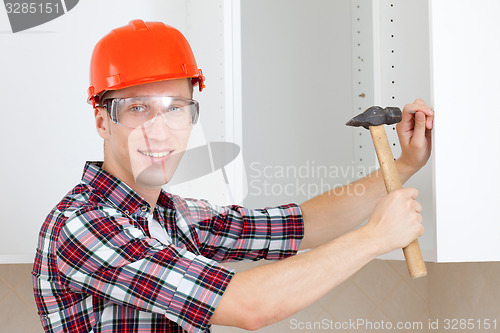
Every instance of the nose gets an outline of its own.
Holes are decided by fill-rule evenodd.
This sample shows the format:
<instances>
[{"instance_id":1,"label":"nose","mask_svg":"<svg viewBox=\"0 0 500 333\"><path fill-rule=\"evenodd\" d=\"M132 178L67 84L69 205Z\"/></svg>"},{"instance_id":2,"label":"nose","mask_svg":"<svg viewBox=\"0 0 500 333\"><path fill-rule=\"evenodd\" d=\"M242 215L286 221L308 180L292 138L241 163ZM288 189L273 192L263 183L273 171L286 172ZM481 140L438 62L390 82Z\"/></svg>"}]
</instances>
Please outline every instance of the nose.
<instances>
[{"instance_id":1,"label":"nose","mask_svg":"<svg viewBox=\"0 0 500 333\"><path fill-rule=\"evenodd\" d=\"M145 128L148 139L163 140L167 139L170 135L170 130L167 125L167 121L164 115L158 112L153 119L150 120L151 123Z\"/></svg>"}]
</instances>

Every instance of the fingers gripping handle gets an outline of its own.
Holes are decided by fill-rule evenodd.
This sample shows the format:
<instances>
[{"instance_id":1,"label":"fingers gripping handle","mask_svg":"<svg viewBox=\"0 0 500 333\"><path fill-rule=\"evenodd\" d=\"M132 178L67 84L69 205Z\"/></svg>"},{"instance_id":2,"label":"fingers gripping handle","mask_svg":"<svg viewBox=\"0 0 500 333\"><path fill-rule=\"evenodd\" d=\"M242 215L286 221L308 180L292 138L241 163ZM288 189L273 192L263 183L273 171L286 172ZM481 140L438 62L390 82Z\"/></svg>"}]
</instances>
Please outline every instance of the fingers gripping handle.
<instances>
[{"instance_id":1,"label":"fingers gripping handle","mask_svg":"<svg viewBox=\"0 0 500 333\"><path fill-rule=\"evenodd\" d=\"M403 187L398 173L394 159L387 137L383 124L379 126L371 126L369 127L383 176L387 192L388 193ZM418 241L418 239L416 239L406 247L403 250L409 273L412 278L416 278L426 276L427 272Z\"/></svg>"}]
</instances>

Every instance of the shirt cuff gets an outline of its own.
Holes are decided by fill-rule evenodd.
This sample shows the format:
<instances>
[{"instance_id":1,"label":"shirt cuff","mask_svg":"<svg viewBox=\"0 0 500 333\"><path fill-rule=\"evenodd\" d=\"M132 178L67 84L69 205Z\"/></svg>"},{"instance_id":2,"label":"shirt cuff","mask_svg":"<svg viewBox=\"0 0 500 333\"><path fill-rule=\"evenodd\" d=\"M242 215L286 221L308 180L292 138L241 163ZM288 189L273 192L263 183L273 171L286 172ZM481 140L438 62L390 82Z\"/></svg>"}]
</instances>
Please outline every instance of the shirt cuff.
<instances>
[{"instance_id":1,"label":"shirt cuff","mask_svg":"<svg viewBox=\"0 0 500 333\"><path fill-rule=\"evenodd\" d=\"M189 333L207 332L210 327L209 322L226 288L235 272L234 270L225 267L214 261L201 256L196 256L192 254L193 258L182 279L178 285L165 316L169 319L178 323L185 330Z\"/></svg>"},{"instance_id":2,"label":"shirt cuff","mask_svg":"<svg viewBox=\"0 0 500 333\"><path fill-rule=\"evenodd\" d=\"M266 260L279 260L296 254L304 235L304 226L302 213L300 208L297 204L291 203L293 204L284 205L274 208L267 208L271 221L271 236Z\"/></svg>"}]
</instances>

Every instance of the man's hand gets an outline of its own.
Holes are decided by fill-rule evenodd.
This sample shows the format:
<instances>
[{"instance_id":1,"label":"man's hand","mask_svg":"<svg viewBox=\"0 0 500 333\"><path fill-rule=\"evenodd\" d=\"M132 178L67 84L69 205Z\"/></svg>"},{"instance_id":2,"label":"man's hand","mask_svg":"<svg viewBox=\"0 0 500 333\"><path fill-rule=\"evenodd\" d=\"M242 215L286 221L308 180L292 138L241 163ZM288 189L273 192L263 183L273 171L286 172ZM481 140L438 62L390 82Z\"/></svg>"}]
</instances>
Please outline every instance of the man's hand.
<instances>
[{"instance_id":1,"label":"man's hand","mask_svg":"<svg viewBox=\"0 0 500 333\"><path fill-rule=\"evenodd\" d=\"M402 150L401 157L397 160L413 173L417 171L425 165L430 156L431 150L431 131L433 124L434 113L422 99L416 99L413 104L407 104L403 110L403 117L401 122L397 124L396 128Z\"/></svg>"},{"instance_id":2,"label":"man's hand","mask_svg":"<svg viewBox=\"0 0 500 333\"><path fill-rule=\"evenodd\" d=\"M360 228L365 230L378 241L380 253L383 254L399 248L404 248L424 233L421 214L422 206L416 199L418 195L418 191L414 188L404 188L392 192L379 200L367 224Z\"/></svg>"}]
</instances>

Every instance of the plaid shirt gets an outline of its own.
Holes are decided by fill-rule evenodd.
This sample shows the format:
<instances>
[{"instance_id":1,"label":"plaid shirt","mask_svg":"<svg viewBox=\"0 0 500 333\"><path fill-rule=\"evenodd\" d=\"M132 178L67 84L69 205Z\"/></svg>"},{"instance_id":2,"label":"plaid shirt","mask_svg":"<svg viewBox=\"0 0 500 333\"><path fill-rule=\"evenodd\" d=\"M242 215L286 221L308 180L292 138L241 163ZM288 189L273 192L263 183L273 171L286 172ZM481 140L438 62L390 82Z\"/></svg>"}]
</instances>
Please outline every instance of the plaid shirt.
<instances>
[{"instance_id":1,"label":"plaid shirt","mask_svg":"<svg viewBox=\"0 0 500 333\"><path fill-rule=\"evenodd\" d=\"M46 332L210 332L209 321L234 272L218 262L247 259L281 259L295 254L303 235L303 222L299 207L293 204L259 210L251 210L238 206L214 206L203 200L186 199L161 191L153 215L170 237L172 243L164 244L149 235L147 218L150 208L147 202L124 183L101 169L102 162L87 162L80 184L73 188L50 213L42 226L32 274L36 301L43 326Z\"/></svg>"}]
</instances>

